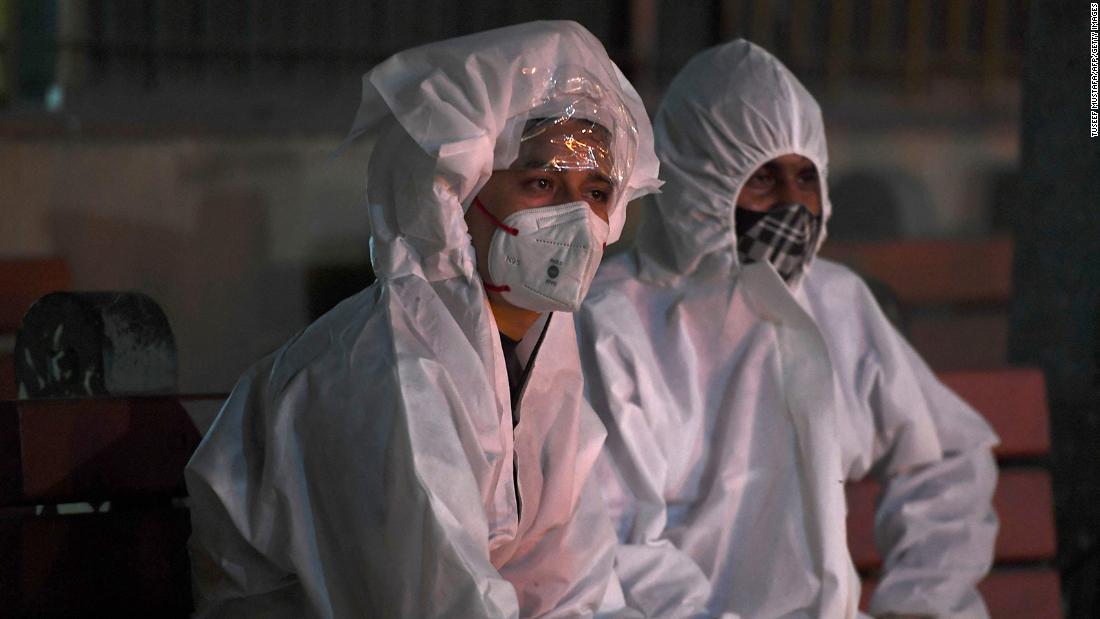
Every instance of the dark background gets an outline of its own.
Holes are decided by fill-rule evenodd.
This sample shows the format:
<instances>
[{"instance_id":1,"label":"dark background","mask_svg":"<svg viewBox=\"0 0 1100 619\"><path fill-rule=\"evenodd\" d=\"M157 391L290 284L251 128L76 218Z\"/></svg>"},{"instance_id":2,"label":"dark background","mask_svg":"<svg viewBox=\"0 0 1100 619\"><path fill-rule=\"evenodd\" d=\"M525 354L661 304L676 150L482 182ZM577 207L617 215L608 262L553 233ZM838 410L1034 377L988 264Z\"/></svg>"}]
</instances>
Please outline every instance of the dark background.
<instances>
[{"instance_id":1,"label":"dark background","mask_svg":"<svg viewBox=\"0 0 1100 619\"><path fill-rule=\"evenodd\" d=\"M246 365L275 348L335 301L368 283L367 230L360 204L370 143L331 158L357 109L360 75L391 54L416 44L533 19L573 19L590 28L655 110L667 82L694 53L741 35L775 52L822 103L830 139L830 189L836 213L829 229L833 239L989 238L1009 235L1015 242L1014 295L1003 319L1004 336L989 347L996 360L1043 367L1050 393L1060 566L1069 617L1095 617L1100 580L1100 374L1096 366L1100 348L1100 140L1088 138L1088 2L837 0L815 3L786 0L573 0L545 3L486 0L335 1L316 3L281 0L0 0L0 257L59 256L68 260L76 289L139 289L158 300L172 323L179 349L181 391L226 391Z\"/></svg>"}]
</instances>

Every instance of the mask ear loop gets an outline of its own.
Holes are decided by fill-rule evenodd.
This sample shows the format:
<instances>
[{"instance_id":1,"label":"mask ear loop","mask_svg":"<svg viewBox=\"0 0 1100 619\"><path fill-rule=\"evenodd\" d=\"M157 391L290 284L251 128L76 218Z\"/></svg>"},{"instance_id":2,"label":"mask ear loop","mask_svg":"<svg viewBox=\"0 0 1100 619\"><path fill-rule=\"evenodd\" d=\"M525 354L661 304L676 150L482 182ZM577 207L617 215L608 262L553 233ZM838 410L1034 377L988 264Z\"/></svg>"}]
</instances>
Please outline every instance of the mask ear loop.
<instances>
[{"instance_id":1,"label":"mask ear loop","mask_svg":"<svg viewBox=\"0 0 1100 619\"><path fill-rule=\"evenodd\" d=\"M483 204L478 197L475 197L473 204L495 224L499 228L513 236L516 236L520 233L518 229L505 224L488 210Z\"/></svg>"},{"instance_id":2,"label":"mask ear loop","mask_svg":"<svg viewBox=\"0 0 1100 619\"><path fill-rule=\"evenodd\" d=\"M493 222L496 226L512 236L517 236L519 232L518 228L511 227L506 225L490 212L483 204L478 197L475 197L473 203L477 208ZM508 292L511 290L509 285L496 285L486 281L483 277L482 281L483 285L487 290L497 292Z\"/></svg>"}]
</instances>

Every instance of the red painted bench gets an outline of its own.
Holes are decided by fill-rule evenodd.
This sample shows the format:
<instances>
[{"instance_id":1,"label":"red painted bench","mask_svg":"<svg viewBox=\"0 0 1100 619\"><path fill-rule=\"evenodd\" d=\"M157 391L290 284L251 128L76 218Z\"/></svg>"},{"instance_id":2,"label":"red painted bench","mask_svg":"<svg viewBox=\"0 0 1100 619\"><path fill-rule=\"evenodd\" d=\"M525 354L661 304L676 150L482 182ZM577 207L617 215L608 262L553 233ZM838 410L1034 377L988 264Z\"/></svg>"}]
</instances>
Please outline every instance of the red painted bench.
<instances>
[{"instance_id":1,"label":"red painted bench","mask_svg":"<svg viewBox=\"0 0 1100 619\"><path fill-rule=\"evenodd\" d=\"M186 541L190 531L181 471L200 439L184 405L216 406L223 396L188 398L167 397L0 401L0 583L0 606L18 616L74 616L93 608L107 615L186 617L191 607ZM1003 469L994 502L1002 523L996 546L997 567L980 587L994 617L1059 617L1059 579L1051 564L1056 547L1049 474L1036 460L1049 451L1045 389L1042 374L1032 369L942 373L940 378L988 418L1002 440L996 456L1013 464ZM850 487L849 536L853 558L866 578L865 599L870 595L879 561L871 536L876 485L862 482ZM108 511L64 515L53 513L50 506L84 500L96 506L110 500Z\"/></svg>"},{"instance_id":2,"label":"red painted bench","mask_svg":"<svg viewBox=\"0 0 1100 619\"><path fill-rule=\"evenodd\" d=\"M847 265L861 274L883 282L894 290L901 302L908 305L967 304L992 304L1005 302L1011 297L1013 245L1009 237L994 237L980 240L903 240L872 242L827 242L822 249L822 256Z\"/></svg>"},{"instance_id":3,"label":"red painted bench","mask_svg":"<svg viewBox=\"0 0 1100 619\"><path fill-rule=\"evenodd\" d=\"M191 609L189 563L186 546L191 527L184 499L183 469L200 438L179 397L146 397L69 400L0 401L0 583L0 608L12 616L67 617L84 615L186 617ZM58 505L88 502L85 513L59 513Z\"/></svg>"},{"instance_id":4,"label":"red painted bench","mask_svg":"<svg viewBox=\"0 0 1100 619\"><path fill-rule=\"evenodd\" d=\"M822 256L843 263L864 276L885 284L897 296L905 321L905 332L910 342L932 367L942 369L1004 366L1007 362L1008 306L1012 290L1013 243L1007 236L972 240L903 240L876 242L827 242L822 249Z\"/></svg>"},{"instance_id":5,"label":"red painted bench","mask_svg":"<svg viewBox=\"0 0 1100 619\"><path fill-rule=\"evenodd\" d=\"M992 616L996 618L1044 619L1061 617L1059 576L1052 565L1056 551L1056 539L1050 473L1041 463L1050 448L1045 383L1040 371L1033 369L1002 369L985 371L958 371L941 373L939 378L987 418L1002 441L994 453L1003 464L994 501L1000 524L995 550L995 568L979 587ZM873 542L874 506L880 489L875 482L862 482L848 486L849 505L848 528L849 546L857 567L865 577L864 608L869 599L880 560Z\"/></svg>"}]
</instances>

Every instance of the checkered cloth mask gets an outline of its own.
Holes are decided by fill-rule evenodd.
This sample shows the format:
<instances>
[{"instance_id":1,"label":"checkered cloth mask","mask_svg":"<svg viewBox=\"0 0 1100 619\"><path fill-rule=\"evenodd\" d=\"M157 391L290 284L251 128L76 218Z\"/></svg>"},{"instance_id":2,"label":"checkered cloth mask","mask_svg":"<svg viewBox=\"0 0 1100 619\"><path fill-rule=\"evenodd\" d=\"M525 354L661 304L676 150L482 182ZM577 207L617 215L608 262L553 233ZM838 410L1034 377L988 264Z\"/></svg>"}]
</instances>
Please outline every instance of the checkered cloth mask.
<instances>
[{"instance_id":1,"label":"checkered cloth mask","mask_svg":"<svg viewBox=\"0 0 1100 619\"><path fill-rule=\"evenodd\" d=\"M821 227L821 217L812 213L806 206L798 204L776 206L765 212L760 212L737 208L735 214L738 258L743 265L766 260L772 263L779 275L788 282L799 273L812 257Z\"/></svg>"}]
</instances>

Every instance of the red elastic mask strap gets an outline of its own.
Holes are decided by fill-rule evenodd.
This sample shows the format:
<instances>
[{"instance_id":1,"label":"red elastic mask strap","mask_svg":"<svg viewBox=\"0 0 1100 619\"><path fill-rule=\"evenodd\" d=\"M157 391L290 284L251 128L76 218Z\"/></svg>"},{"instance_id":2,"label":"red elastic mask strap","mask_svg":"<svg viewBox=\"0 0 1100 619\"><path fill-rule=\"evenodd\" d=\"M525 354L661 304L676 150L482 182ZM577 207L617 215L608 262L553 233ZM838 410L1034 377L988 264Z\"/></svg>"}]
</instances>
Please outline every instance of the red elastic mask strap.
<instances>
[{"instance_id":1,"label":"red elastic mask strap","mask_svg":"<svg viewBox=\"0 0 1100 619\"><path fill-rule=\"evenodd\" d=\"M513 236L517 236L519 232L518 229L506 225L488 210L482 203L479 198L475 197L473 203L476 207L492 221L497 227Z\"/></svg>"},{"instance_id":2,"label":"red elastic mask strap","mask_svg":"<svg viewBox=\"0 0 1100 619\"><path fill-rule=\"evenodd\" d=\"M490 213L476 196L472 203L493 222L497 226L512 235L518 235L518 230L514 228L507 226L491 213ZM495 285L483 279L482 281L485 288L490 291L499 292L508 292L512 289L507 285Z\"/></svg>"}]
</instances>

